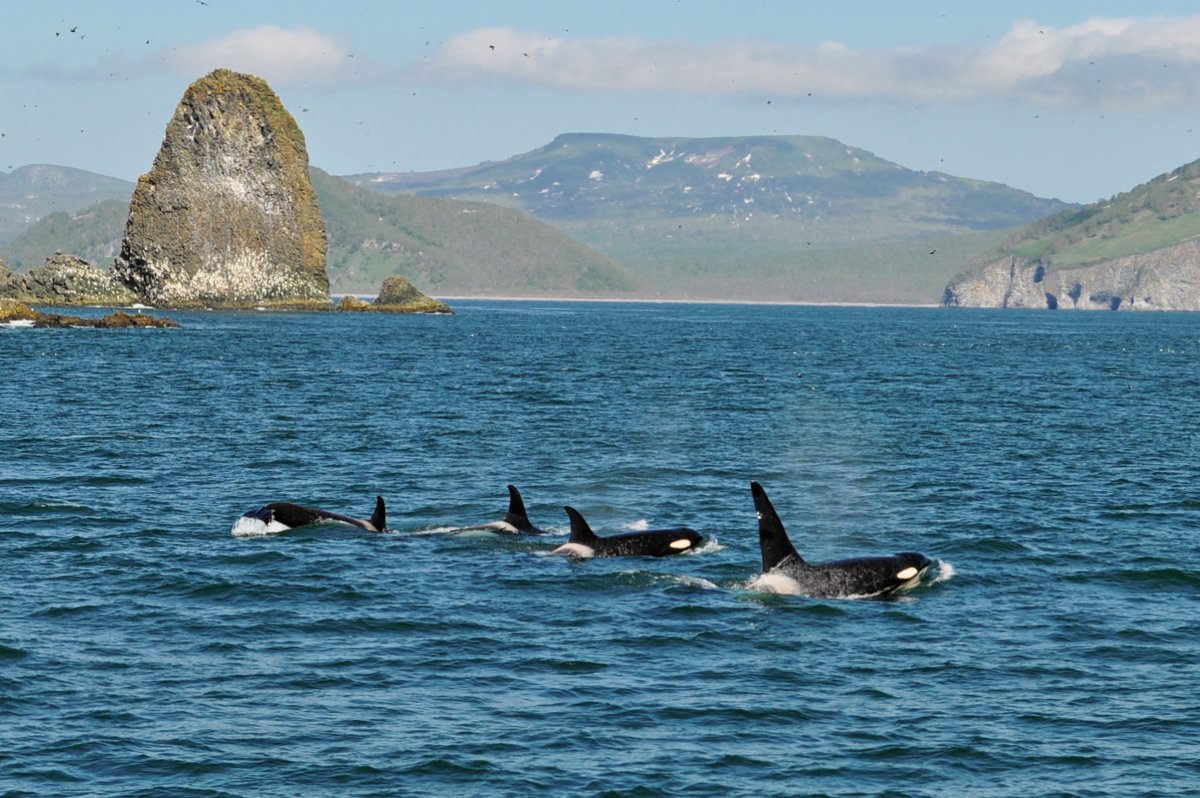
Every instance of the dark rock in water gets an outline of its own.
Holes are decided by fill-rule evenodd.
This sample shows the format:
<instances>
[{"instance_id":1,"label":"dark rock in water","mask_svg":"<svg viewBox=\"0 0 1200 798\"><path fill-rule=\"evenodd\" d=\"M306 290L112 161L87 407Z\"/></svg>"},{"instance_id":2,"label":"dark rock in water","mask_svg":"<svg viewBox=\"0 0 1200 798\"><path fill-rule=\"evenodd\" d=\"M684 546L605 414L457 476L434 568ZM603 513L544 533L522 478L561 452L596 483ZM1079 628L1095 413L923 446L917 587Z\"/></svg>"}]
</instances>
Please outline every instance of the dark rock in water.
<instances>
[{"instance_id":1,"label":"dark rock in water","mask_svg":"<svg viewBox=\"0 0 1200 798\"><path fill-rule=\"evenodd\" d=\"M142 328L179 328L182 326L167 317L157 318L149 315L131 314L121 311L99 318L84 318L34 310L24 303L14 299L0 298L0 325L11 326L24 325L39 328L66 328L83 327L107 329Z\"/></svg>"},{"instance_id":2,"label":"dark rock in water","mask_svg":"<svg viewBox=\"0 0 1200 798\"><path fill-rule=\"evenodd\" d=\"M387 278L382 285L380 293L372 305L377 311L413 313L453 313L449 306L422 293L408 279L394 275Z\"/></svg>"},{"instance_id":3,"label":"dark rock in water","mask_svg":"<svg viewBox=\"0 0 1200 798\"><path fill-rule=\"evenodd\" d=\"M291 115L262 78L220 69L189 85L170 122L151 171L140 178L130 205L122 249L113 266L114 276L150 304L168 307L249 307L331 308L325 264L326 229L309 176L305 138Z\"/></svg>"},{"instance_id":4,"label":"dark rock in water","mask_svg":"<svg viewBox=\"0 0 1200 798\"><path fill-rule=\"evenodd\" d=\"M85 305L124 306L138 302L138 297L108 273L75 256L57 253L44 261L43 265L32 270L23 276L24 289L22 296L28 301L40 304L75 306Z\"/></svg>"},{"instance_id":5,"label":"dark rock in water","mask_svg":"<svg viewBox=\"0 0 1200 798\"><path fill-rule=\"evenodd\" d=\"M393 275L384 281L379 295L372 304L352 296L345 296L337 306L338 311L365 312L413 313L453 314L453 310L447 305L422 293L405 278Z\"/></svg>"},{"instance_id":6,"label":"dark rock in water","mask_svg":"<svg viewBox=\"0 0 1200 798\"><path fill-rule=\"evenodd\" d=\"M32 327L39 328L75 328L80 327L106 329L152 328L179 328L182 326L167 317L157 318L146 315L132 315L121 311L99 318L84 318L54 313L33 312L37 314Z\"/></svg>"}]
</instances>

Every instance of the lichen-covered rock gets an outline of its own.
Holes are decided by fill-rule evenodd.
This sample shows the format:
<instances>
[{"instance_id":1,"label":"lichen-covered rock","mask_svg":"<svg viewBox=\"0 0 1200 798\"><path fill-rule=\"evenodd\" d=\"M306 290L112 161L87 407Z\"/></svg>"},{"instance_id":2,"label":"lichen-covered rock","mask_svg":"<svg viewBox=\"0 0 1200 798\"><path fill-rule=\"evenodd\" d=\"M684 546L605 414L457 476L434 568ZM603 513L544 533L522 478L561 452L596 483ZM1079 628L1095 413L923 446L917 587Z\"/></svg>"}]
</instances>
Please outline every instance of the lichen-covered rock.
<instances>
[{"instance_id":1,"label":"lichen-covered rock","mask_svg":"<svg viewBox=\"0 0 1200 798\"><path fill-rule=\"evenodd\" d=\"M373 304L375 310L389 312L422 313L444 313L448 314L453 312L448 305L430 297L421 292L404 277L394 275L387 278L382 284L380 293Z\"/></svg>"},{"instance_id":2,"label":"lichen-covered rock","mask_svg":"<svg viewBox=\"0 0 1200 798\"><path fill-rule=\"evenodd\" d=\"M308 159L303 133L263 79L220 68L189 86L175 112L151 171L140 178L131 202L121 252L113 264L113 275L147 302L162 307L331 307L325 266L326 229L308 173Z\"/></svg>"},{"instance_id":3,"label":"lichen-covered rock","mask_svg":"<svg viewBox=\"0 0 1200 798\"><path fill-rule=\"evenodd\" d=\"M46 260L44 264L23 275L23 297L28 301L40 304L64 306L98 305L105 306L123 306L138 302L138 297L110 274L75 256L57 253Z\"/></svg>"},{"instance_id":4,"label":"lichen-covered rock","mask_svg":"<svg viewBox=\"0 0 1200 798\"><path fill-rule=\"evenodd\" d=\"M15 323L35 321L38 314L26 304L16 299L7 297L0 297L0 324L9 325Z\"/></svg>"},{"instance_id":5,"label":"lichen-covered rock","mask_svg":"<svg viewBox=\"0 0 1200 798\"><path fill-rule=\"evenodd\" d=\"M1009 254L999 259L975 264L947 286L942 302L945 306L970 307L1104 310L1161 310L1200 311L1200 240L1193 239L1176 245L1080 267L1048 269L1040 262Z\"/></svg>"},{"instance_id":6,"label":"lichen-covered rock","mask_svg":"<svg viewBox=\"0 0 1200 798\"><path fill-rule=\"evenodd\" d=\"M422 293L405 278L393 275L384 281L379 295L371 304L351 295L344 296L337 306L337 311L364 312L453 314L453 310L447 305Z\"/></svg>"},{"instance_id":7,"label":"lichen-covered rock","mask_svg":"<svg viewBox=\"0 0 1200 798\"><path fill-rule=\"evenodd\" d=\"M116 311L97 320L93 326L104 329L158 328L181 328L181 325L167 317L156 317L144 314L132 314L122 311Z\"/></svg>"},{"instance_id":8,"label":"lichen-covered rock","mask_svg":"<svg viewBox=\"0 0 1200 798\"><path fill-rule=\"evenodd\" d=\"M369 311L372 307L372 305L353 295L344 295L335 308L340 311L352 311L356 312Z\"/></svg>"}]
</instances>

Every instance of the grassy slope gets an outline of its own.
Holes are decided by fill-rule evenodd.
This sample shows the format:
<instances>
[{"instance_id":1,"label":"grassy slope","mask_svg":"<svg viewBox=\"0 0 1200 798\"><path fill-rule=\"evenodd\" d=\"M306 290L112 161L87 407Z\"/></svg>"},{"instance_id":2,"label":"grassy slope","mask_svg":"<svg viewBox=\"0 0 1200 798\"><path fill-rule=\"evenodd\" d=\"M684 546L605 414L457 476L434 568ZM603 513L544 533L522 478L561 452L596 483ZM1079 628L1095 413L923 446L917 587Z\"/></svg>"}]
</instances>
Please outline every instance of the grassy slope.
<instances>
[{"instance_id":1,"label":"grassy slope","mask_svg":"<svg viewBox=\"0 0 1200 798\"><path fill-rule=\"evenodd\" d=\"M428 294L559 294L567 296L632 292L639 284L611 259L577 242L556 229L512 209L486 204L406 196L382 196L313 168L312 175L326 221L329 238L328 265L332 291L374 291L388 275L397 274L406 277Z\"/></svg>"},{"instance_id":2,"label":"grassy slope","mask_svg":"<svg viewBox=\"0 0 1200 798\"><path fill-rule=\"evenodd\" d=\"M54 212L74 213L103 199L118 198L128 202L134 187L134 183L73 168L38 164L23 166L8 173L0 173L0 244L6 244L26 229L32 223Z\"/></svg>"},{"instance_id":3,"label":"grassy slope","mask_svg":"<svg viewBox=\"0 0 1200 798\"><path fill-rule=\"evenodd\" d=\"M72 215L61 211L48 214L32 225L6 245L0 248L0 258L16 272L24 272L42 265L47 257L60 250L72 254L105 268L119 250L128 209L128 200L106 199Z\"/></svg>"},{"instance_id":4,"label":"grassy slope","mask_svg":"<svg viewBox=\"0 0 1200 798\"><path fill-rule=\"evenodd\" d=\"M1105 201L1086 206L1078 210L1059 213L1021 229L1001 244L976 258L967 271L1010 253L1032 260L1040 260L1048 269L1086 266L1112 259L1171 246L1200 236L1200 161L1195 161Z\"/></svg>"}]
</instances>

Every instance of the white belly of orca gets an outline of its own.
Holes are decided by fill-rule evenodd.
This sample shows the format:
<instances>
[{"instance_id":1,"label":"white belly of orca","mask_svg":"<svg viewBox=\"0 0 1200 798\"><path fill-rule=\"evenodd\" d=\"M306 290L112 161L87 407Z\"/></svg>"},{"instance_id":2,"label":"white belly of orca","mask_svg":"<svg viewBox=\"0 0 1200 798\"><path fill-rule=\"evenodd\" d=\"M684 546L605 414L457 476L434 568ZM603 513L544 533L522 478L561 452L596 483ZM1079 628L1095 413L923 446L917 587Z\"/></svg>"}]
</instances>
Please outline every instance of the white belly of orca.
<instances>
[{"instance_id":1,"label":"white belly of orca","mask_svg":"<svg viewBox=\"0 0 1200 798\"><path fill-rule=\"evenodd\" d=\"M595 557L595 549L583 544L575 543L567 543L560 546L551 553L554 554L563 554L585 559Z\"/></svg>"},{"instance_id":2,"label":"white belly of orca","mask_svg":"<svg viewBox=\"0 0 1200 798\"><path fill-rule=\"evenodd\" d=\"M476 529L509 533L518 533L519 531L516 527L509 523L504 521L497 521L476 527Z\"/></svg>"},{"instance_id":3,"label":"white belly of orca","mask_svg":"<svg viewBox=\"0 0 1200 798\"><path fill-rule=\"evenodd\" d=\"M794 579L782 573L771 572L762 574L748 585L748 589L763 592L790 595L801 595L800 584Z\"/></svg>"}]
</instances>

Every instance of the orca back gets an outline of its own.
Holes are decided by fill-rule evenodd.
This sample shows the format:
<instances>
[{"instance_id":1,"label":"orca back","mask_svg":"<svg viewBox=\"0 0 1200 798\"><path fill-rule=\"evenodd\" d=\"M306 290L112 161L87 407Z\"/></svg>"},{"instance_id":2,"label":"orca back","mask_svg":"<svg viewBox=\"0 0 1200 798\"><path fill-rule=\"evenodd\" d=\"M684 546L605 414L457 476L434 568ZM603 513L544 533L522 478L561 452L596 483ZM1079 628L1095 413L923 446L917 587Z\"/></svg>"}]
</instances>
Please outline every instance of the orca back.
<instances>
[{"instance_id":1,"label":"orca back","mask_svg":"<svg viewBox=\"0 0 1200 798\"><path fill-rule=\"evenodd\" d=\"M702 541L702 536L694 530L686 527L632 532L603 537L596 535L578 511L571 507L565 507L571 522L571 533L568 545L587 547L592 552L591 556L607 557L616 556L652 556L659 557L682 553L692 549Z\"/></svg>"}]
</instances>

